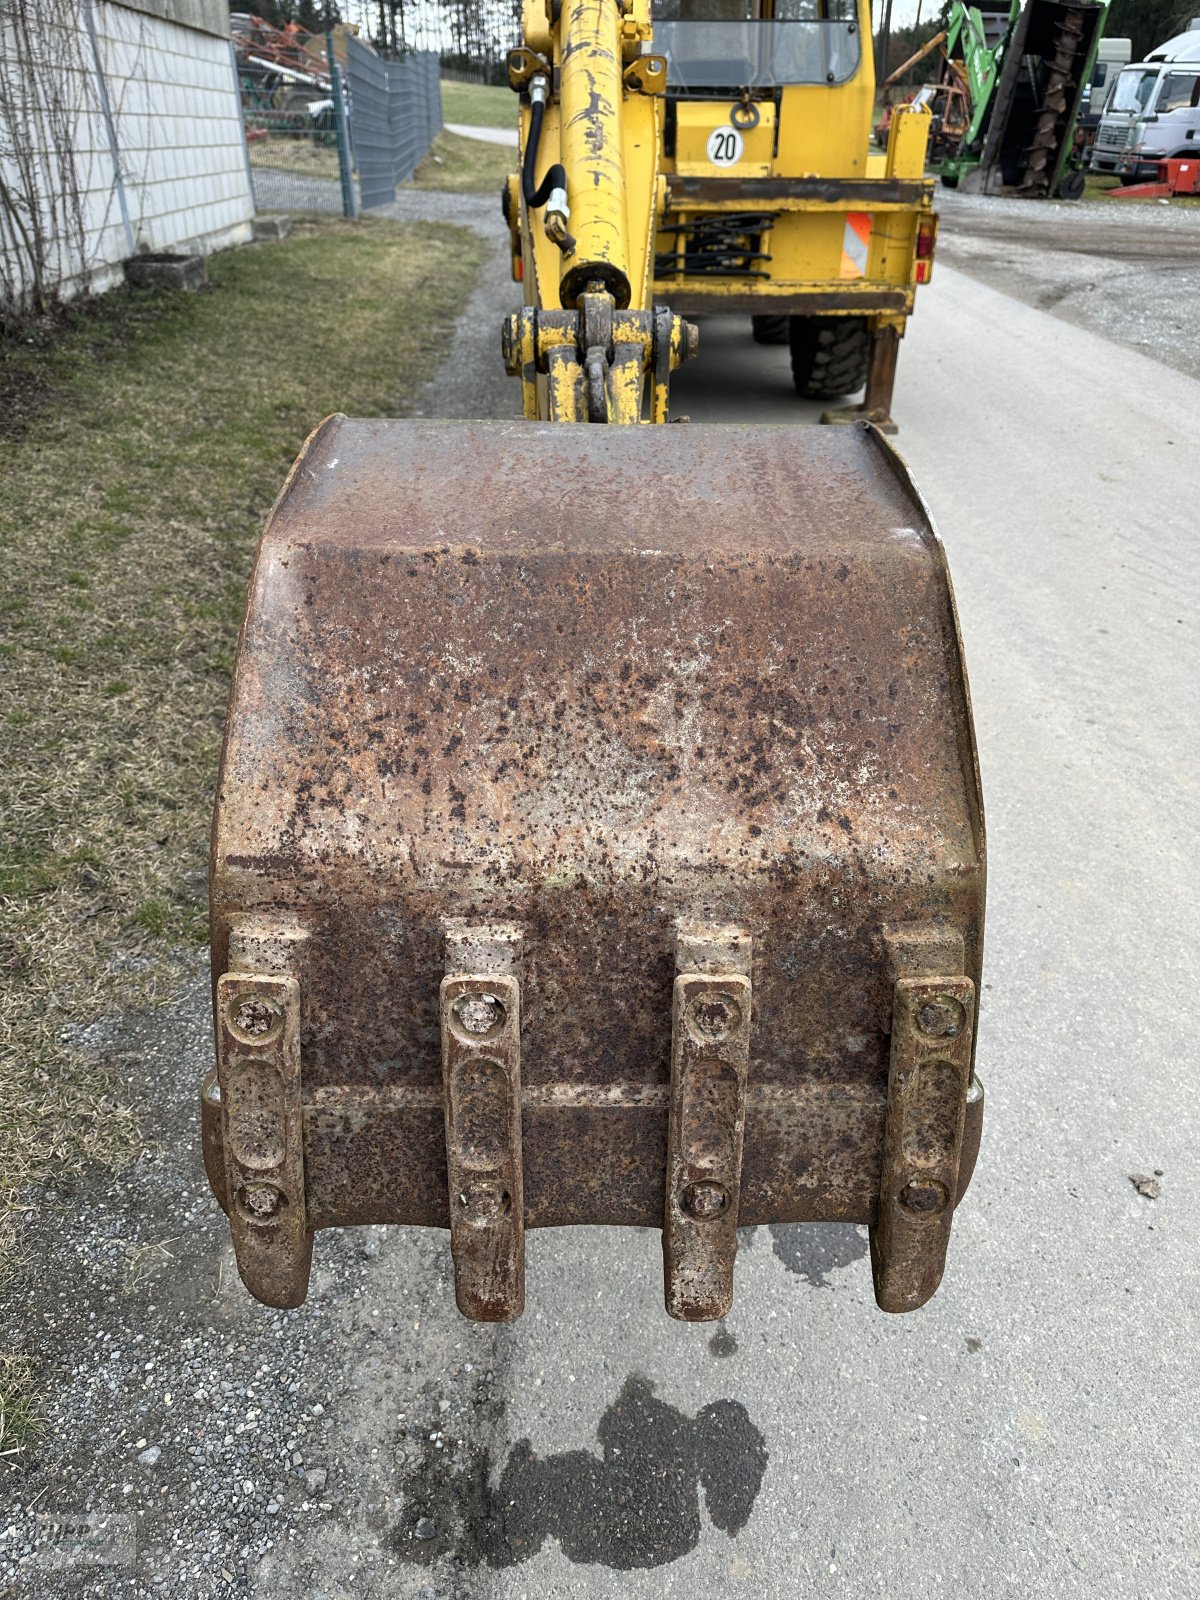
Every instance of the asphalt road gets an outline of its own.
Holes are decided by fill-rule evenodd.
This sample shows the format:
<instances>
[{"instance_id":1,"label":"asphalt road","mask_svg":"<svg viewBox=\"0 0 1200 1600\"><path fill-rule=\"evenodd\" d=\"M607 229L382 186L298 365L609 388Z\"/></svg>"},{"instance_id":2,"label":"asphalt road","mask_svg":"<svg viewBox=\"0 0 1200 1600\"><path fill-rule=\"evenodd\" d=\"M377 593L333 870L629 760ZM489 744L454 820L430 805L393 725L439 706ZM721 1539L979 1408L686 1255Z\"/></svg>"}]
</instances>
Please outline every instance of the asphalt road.
<instances>
[{"instance_id":1,"label":"asphalt road","mask_svg":"<svg viewBox=\"0 0 1200 1600\"><path fill-rule=\"evenodd\" d=\"M92 1047L123 1052L144 1117L161 1119L162 1146L102 1194L86 1183L44 1196L30 1239L38 1274L9 1321L46 1359L52 1436L9 1482L11 1595L408 1597L515 1600L563 1596L1076 1597L1200 1596L1200 1277L1196 1009L1200 884L1195 856L1200 464L1191 440L1196 380L941 266L900 353L899 441L943 531L956 584L972 681L990 830L990 914L978 1066L989 1092L984 1147L974 1184L957 1217L945 1286L920 1314L890 1319L874 1309L863 1232L832 1227L759 1229L743 1240L734 1313L718 1328L672 1324L662 1311L658 1236L601 1230L533 1233L528 1240L528 1312L512 1329L477 1328L456 1318L443 1235L372 1229L318 1238L313 1298L296 1314L267 1313L244 1297L197 1165L192 1096L209 1051L201 974L163 1016L93 1029ZM701 360L677 379L674 407L698 421L811 421L790 393L785 352L753 346L741 321L707 321ZM495 274L463 320L460 345L422 406L430 414L511 415L516 385L496 375L495 328L513 290ZM115 1515L114 1535L134 1540L103 1569L69 1564L34 1519L41 1513ZM1142 1198L1128 1176L1159 1171L1160 1198Z\"/></svg>"}]
</instances>

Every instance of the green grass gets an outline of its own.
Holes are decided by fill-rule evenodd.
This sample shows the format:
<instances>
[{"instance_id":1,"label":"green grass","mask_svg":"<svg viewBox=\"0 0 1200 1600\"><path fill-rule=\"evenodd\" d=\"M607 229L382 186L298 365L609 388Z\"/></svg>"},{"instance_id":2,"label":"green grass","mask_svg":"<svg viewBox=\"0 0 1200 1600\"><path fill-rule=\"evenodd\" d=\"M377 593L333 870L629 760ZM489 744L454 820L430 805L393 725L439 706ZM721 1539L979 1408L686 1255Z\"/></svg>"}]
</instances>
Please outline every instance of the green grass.
<instances>
[{"instance_id":1,"label":"green grass","mask_svg":"<svg viewBox=\"0 0 1200 1600\"><path fill-rule=\"evenodd\" d=\"M206 938L205 885L209 809L236 633L257 532L308 430L329 411L400 415L444 354L481 254L475 235L458 227L303 221L286 242L213 256L208 290L192 295L112 293L48 328L34 328L0 346L0 553L3 564L0 807L0 1225L23 1184L93 1159L116 1165L141 1149L134 1117L122 1104L116 1066L70 1041L70 1027L152 1002L177 980L177 950Z\"/></svg>"},{"instance_id":2,"label":"green grass","mask_svg":"<svg viewBox=\"0 0 1200 1600\"><path fill-rule=\"evenodd\" d=\"M505 180L517 167L517 148L486 143L442 131L437 137L429 153L420 164L406 187L428 190L495 193L499 204L499 195Z\"/></svg>"},{"instance_id":3,"label":"green grass","mask_svg":"<svg viewBox=\"0 0 1200 1600\"><path fill-rule=\"evenodd\" d=\"M441 96L444 121L458 124L516 129L518 97L508 86L496 86L463 84L443 80L441 84Z\"/></svg>"}]
</instances>

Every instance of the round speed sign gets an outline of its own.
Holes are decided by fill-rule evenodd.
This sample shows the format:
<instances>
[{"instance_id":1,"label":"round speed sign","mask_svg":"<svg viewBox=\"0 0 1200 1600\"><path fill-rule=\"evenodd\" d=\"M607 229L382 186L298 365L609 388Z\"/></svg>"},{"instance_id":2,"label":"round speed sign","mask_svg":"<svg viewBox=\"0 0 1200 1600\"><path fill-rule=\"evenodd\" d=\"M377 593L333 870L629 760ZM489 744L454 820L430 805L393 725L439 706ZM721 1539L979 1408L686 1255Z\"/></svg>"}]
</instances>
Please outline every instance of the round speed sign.
<instances>
[{"instance_id":1,"label":"round speed sign","mask_svg":"<svg viewBox=\"0 0 1200 1600\"><path fill-rule=\"evenodd\" d=\"M734 127L726 125L713 130L707 141L707 155L710 162L721 167L732 166L740 160L744 150L744 142L742 134Z\"/></svg>"}]
</instances>

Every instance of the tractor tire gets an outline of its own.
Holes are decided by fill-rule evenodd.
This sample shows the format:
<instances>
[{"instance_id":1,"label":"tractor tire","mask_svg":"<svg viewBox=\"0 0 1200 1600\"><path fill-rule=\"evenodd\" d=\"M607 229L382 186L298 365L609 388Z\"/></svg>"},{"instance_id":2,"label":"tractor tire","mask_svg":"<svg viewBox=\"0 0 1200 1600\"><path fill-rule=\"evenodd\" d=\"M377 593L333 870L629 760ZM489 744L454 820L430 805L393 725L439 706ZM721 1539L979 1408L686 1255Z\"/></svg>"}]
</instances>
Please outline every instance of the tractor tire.
<instances>
[{"instance_id":1,"label":"tractor tire","mask_svg":"<svg viewBox=\"0 0 1200 1600\"><path fill-rule=\"evenodd\" d=\"M760 315L751 317L753 337L756 343L763 345L783 345L789 343L789 318L785 315Z\"/></svg>"},{"instance_id":2,"label":"tractor tire","mask_svg":"<svg viewBox=\"0 0 1200 1600\"><path fill-rule=\"evenodd\" d=\"M1077 201L1083 196L1085 189L1085 174L1077 169L1069 169L1062 174L1057 187L1058 197L1065 201Z\"/></svg>"},{"instance_id":3,"label":"tractor tire","mask_svg":"<svg viewBox=\"0 0 1200 1600\"><path fill-rule=\"evenodd\" d=\"M866 319L859 317L821 317L795 316L790 318L789 335L792 371L797 394L802 398L833 399L854 394L866 384L872 337Z\"/></svg>"}]
</instances>

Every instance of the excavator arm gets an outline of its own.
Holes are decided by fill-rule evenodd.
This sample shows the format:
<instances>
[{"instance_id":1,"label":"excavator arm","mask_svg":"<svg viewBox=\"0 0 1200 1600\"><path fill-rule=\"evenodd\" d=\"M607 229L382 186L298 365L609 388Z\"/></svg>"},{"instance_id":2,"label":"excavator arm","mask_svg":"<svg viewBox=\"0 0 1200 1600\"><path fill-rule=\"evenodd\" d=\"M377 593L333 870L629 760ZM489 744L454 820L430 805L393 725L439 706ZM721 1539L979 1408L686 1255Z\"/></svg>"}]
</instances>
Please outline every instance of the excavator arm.
<instances>
[{"instance_id":1,"label":"excavator arm","mask_svg":"<svg viewBox=\"0 0 1200 1600\"><path fill-rule=\"evenodd\" d=\"M521 173L509 185L506 202L531 303L504 326L506 370L522 379L524 416L549 420L628 423L667 420L670 373L699 348L696 328L649 302L654 227L663 199L658 159L661 137L658 101L666 85L666 62L648 51L651 29L647 0L636 0L626 11L610 0L566 0L552 19L532 0L526 10L527 44L509 55L510 82L521 95Z\"/></svg>"}]
</instances>

